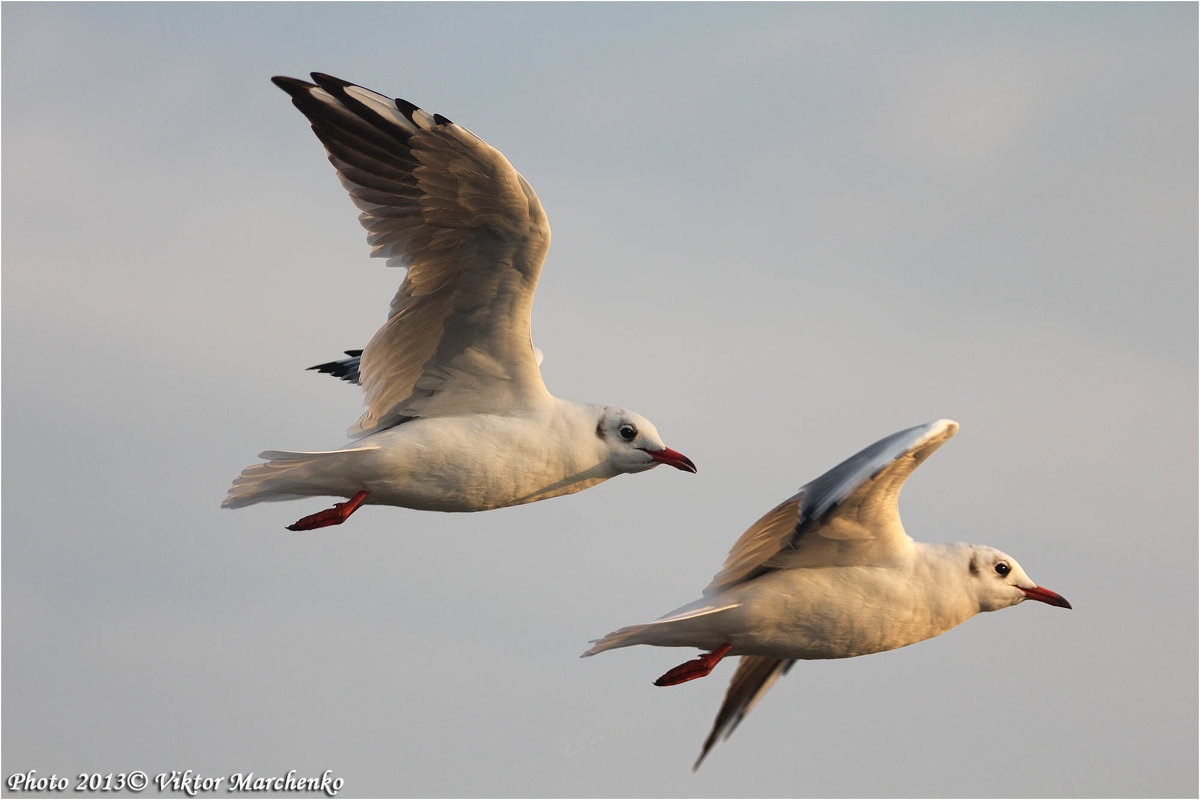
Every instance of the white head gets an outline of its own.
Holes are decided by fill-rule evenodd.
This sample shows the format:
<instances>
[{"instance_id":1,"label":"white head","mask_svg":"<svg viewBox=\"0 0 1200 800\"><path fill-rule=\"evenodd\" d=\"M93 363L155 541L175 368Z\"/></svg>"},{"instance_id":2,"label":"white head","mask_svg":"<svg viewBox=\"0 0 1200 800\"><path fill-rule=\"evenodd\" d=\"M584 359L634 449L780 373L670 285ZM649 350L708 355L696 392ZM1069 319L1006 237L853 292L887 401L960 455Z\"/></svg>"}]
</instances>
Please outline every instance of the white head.
<instances>
[{"instance_id":1,"label":"white head","mask_svg":"<svg viewBox=\"0 0 1200 800\"><path fill-rule=\"evenodd\" d=\"M975 589L981 611L992 611L1018 604L1027 598L1070 609L1071 605L1066 599L1054 592L1039 586L1030 579L1016 560L996 549L985 545L970 545L968 551L969 561L967 566L971 584Z\"/></svg>"},{"instance_id":2,"label":"white head","mask_svg":"<svg viewBox=\"0 0 1200 800\"><path fill-rule=\"evenodd\" d=\"M655 427L650 421L638 414L621 408L605 407L601 409L595 432L608 449L608 463L620 473L634 473L648 470L662 463L694 474L698 470L690 459L664 445Z\"/></svg>"}]
</instances>

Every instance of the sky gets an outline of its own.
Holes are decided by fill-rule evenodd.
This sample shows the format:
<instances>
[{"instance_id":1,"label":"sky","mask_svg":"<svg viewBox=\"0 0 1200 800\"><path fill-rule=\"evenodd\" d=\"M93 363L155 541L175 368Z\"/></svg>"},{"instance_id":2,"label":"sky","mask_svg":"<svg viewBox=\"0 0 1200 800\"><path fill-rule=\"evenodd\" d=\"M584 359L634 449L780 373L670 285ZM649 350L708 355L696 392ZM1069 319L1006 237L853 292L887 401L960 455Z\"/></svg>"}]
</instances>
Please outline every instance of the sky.
<instances>
[{"instance_id":1,"label":"sky","mask_svg":"<svg viewBox=\"0 0 1200 800\"><path fill-rule=\"evenodd\" d=\"M1191 4L3 4L3 264L3 776L117 772L339 776L345 796L1196 796L1197 790L1197 5ZM547 387L566 399L626 406L652 418L667 444L697 462L698 475L662 468L550 501L471 515L366 507L340 528L290 535L283 526L324 506L322 499L220 510L228 482L262 450L338 448L361 411L357 389L303 369L367 343L402 276L371 258L352 206L303 118L268 78L325 71L454 119L503 152L539 193L554 235L533 313ZM589 640L696 599L741 531L798 487L881 436L943 416L963 428L910 479L901 505L915 540L987 543L1015 556L1034 580L1071 600L1073 612L1027 602L903 650L840 661L799 662L694 775L690 772L735 664L677 688L650 682L696 651L635 647L579 660Z\"/></svg>"}]
</instances>

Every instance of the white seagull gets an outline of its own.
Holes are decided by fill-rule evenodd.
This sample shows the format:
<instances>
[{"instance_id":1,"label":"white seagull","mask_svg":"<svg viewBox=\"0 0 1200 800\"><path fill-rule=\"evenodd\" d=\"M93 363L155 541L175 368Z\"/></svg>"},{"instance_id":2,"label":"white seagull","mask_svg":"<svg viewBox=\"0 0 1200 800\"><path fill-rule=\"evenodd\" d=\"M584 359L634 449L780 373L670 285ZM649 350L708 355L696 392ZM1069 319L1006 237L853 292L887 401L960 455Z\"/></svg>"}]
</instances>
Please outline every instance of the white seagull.
<instances>
[{"instance_id":1,"label":"white seagull","mask_svg":"<svg viewBox=\"0 0 1200 800\"><path fill-rule=\"evenodd\" d=\"M727 738L769 687L799 659L845 658L894 649L942 634L981 612L999 610L1029 599L1071 609L1065 598L1034 583L1013 558L987 545L915 543L902 528L897 502L903 483L916 468L959 429L956 422L941 420L895 433L871 445L808 484L753 524L740 538L701 598L651 623L622 628L593 643L584 656L636 644L699 648L710 651L667 672L654 683L664 687L706 676L725 655L742 655L711 731L693 768L697 769L718 738Z\"/></svg>"},{"instance_id":2,"label":"white seagull","mask_svg":"<svg viewBox=\"0 0 1200 800\"><path fill-rule=\"evenodd\" d=\"M248 467L233 481L223 508L323 494L351 498L288 526L295 531L340 524L363 503L445 511L477 511L537 501L582 490L620 474L642 472L663 463L694 474L691 460L664 445L655 427L645 417L618 407L573 403L552 396L544 386L530 332L532 299L550 240L549 224L533 189L500 153L451 120L325 74L312 73L315 84L287 77L272 78L307 118L356 206L374 256L408 269L385 322L358 357L317 367L362 384L367 410L349 433L358 440L340 450L316 452L263 451L265 462Z\"/></svg>"}]
</instances>

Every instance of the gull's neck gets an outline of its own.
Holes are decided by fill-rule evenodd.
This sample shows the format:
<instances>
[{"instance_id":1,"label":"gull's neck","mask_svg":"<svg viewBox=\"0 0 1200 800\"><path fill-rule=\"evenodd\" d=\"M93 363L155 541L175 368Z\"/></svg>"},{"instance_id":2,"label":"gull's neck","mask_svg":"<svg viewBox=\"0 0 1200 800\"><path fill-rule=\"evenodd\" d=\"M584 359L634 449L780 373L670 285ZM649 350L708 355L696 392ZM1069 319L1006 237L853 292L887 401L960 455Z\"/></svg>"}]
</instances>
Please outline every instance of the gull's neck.
<instances>
[{"instance_id":1,"label":"gull's neck","mask_svg":"<svg viewBox=\"0 0 1200 800\"><path fill-rule=\"evenodd\" d=\"M971 546L963 543L930 543L914 542L914 561L912 579L914 589L922 595L931 616L931 622L942 631L949 630L981 611L975 578L970 574Z\"/></svg>"}]
</instances>

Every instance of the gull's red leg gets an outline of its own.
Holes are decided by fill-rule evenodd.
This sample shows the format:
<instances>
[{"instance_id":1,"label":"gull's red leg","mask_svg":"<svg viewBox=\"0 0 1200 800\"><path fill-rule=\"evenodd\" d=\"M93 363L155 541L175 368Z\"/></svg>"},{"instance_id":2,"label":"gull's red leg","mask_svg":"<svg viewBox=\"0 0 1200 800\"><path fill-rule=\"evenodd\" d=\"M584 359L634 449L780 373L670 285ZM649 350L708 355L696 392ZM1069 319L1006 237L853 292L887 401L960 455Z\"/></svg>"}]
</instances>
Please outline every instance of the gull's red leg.
<instances>
[{"instance_id":1,"label":"gull's red leg","mask_svg":"<svg viewBox=\"0 0 1200 800\"><path fill-rule=\"evenodd\" d=\"M360 506L367 496L367 492L363 490L358 492L348 501L336 504L331 508L307 516L288 526L288 530L296 531L309 530L341 524Z\"/></svg>"},{"instance_id":2,"label":"gull's red leg","mask_svg":"<svg viewBox=\"0 0 1200 800\"><path fill-rule=\"evenodd\" d=\"M668 671L653 683L657 686L665 686L674 685L707 676L721 659L727 655L733 645L727 643L710 653L706 653L693 660L680 665Z\"/></svg>"}]
</instances>

